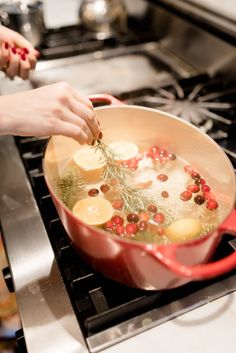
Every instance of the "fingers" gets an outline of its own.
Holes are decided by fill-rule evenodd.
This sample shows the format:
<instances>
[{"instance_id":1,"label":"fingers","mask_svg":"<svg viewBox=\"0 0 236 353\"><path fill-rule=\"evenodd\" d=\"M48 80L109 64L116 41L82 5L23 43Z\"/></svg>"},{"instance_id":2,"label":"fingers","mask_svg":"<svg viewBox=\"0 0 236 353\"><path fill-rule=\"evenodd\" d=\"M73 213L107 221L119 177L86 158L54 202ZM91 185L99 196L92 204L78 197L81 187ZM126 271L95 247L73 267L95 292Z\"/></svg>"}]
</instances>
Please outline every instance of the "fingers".
<instances>
[{"instance_id":1,"label":"fingers","mask_svg":"<svg viewBox=\"0 0 236 353\"><path fill-rule=\"evenodd\" d=\"M21 54L20 58L21 60L19 71L19 76L24 80L28 79L29 78L29 74L31 69L31 66L29 62L26 58L26 55L25 54Z\"/></svg>"},{"instance_id":2,"label":"fingers","mask_svg":"<svg viewBox=\"0 0 236 353\"><path fill-rule=\"evenodd\" d=\"M82 123L86 125L90 129L92 135L95 139L99 139L98 138L100 131L98 124L98 123L95 117L94 110L89 108L85 105L79 102L72 97L71 97L68 105L70 110L74 113L77 118L77 121L80 120L80 124ZM79 116L80 118L79 120L78 118Z\"/></svg>"},{"instance_id":3,"label":"fingers","mask_svg":"<svg viewBox=\"0 0 236 353\"><path fill-rule=\"evenodd\" d=\"M1 47L0 64L0 68L5 72L8 77L12 79L16 76L20 77L24 80L28 79L30 71L36 66L36 58L34 54L30 53L27 48L16 48L15 46L11 47L6 41Z\"/></svg>"},{"instance_id":4,"label":"fingers","mask_svg":"<svg viewBox=\"0 0 236 353\"><path fill-rule=\"evenodd\" d=\"M85 121L69 110L65 110L64 113L61 118L64 121L75 127L75 131L79 130L78 129L82 130L83 134L83 136L86 136L86 140L83 142L91 145L94 138L94 136L90 128Z\"/></svg>"},{"instance_id":5,"label":"fingers","mask_svg":"<svg viewBox=\"0 0 236 353\"><path fill-rule=\"evenodd\" d=\"M89 127L95 139L99 138L100 131L99 124L96 118L95 112L93 106L91 102L87 97L80 94L79 94L76 90L72 89L72 96L69 102L70 108L75 114L80 116L86 123Z\"/></svg>"},{"instance_id":6,"label":"fingers","mask_svg":"<svg viewBox=\"0 0 236 353\"><path fill-rule=\"evenodd\" d=\"M82 145L87 143L88 139L86 133L79 127L75 126L75 125L65 121L59 121L57 125L57 134L59 135L63 135L74 139L80 143Z\"/></svg>"},{"instance_id":7,"label":"fingers","mask_svg":"<svg viewBox=\"0 0 236 353\"><path fill-rule=\"evenodd\" d=\"M9 61L9 44L7 43L2 43L1 47L0 58L0 69L6 69L7 66Z\"/></svg>"},{"instance_id":8,"label":"fingers","mask_svg":"<svg viewBox=\"0 0 236 353\"><path fill-rule=\"evenodd\" d=\"M20 59L17 53L17 51L15 47L9 49L9 59L8 66L5 72L8 77L12 79L16 76L18 75L19 71Z\"/></svg>"}]
</instances>

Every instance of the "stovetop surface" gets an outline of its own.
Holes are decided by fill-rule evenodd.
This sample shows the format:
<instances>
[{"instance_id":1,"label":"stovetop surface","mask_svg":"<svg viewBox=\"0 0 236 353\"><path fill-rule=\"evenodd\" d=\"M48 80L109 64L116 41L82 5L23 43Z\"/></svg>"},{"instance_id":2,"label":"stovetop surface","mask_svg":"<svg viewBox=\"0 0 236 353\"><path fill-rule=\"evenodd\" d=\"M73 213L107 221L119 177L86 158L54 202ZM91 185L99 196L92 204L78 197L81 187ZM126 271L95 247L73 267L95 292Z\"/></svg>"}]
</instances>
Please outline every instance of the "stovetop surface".
<instances>
[{"instance_id":1,"label":"stovetop surface","mask_svg":"<svg viewBox=\"0 0 236 353\"><path fill-rule=\"evenodd\" d=\"M161 324L167 320L236 290L236 270L218 278L206 281L190 283L177 289L165 291L146 291L130 288L110 280L97 273L83 261L74 249L62 225L47 189L42 170L41 163L44 149L47 142L47 137L43 138L16 138L17 145L31 183L36 200L50 240L79 324L89 347L94 352L101 349L98 343L102 337L106 340L109 330L120 325L129 324L131 320L136 320L136 326L132 334L151 326ZM166 110L183 118L196 118L192 122L215 139L224 150L236 169L236 144L233 137L235 133L235 119L236 109L233 97L236 91L236 85L225 83L218 79L211 79L206 75L200 75L189 79L175 81L170 85L155 89L146 87L141 89L123 93L117 97L129 104L138 104ZM215 256L215 260L232 252L232 248L229 243L233 237L229 235L225 235ZM191 115L191 105L200 105L194 114L199 114L197 120L195 115ZM164 306L168 314L164 317L157 312ZM151 322L146 322L144 317L152 317ZM176 108L175 104L178 99L180 105ZM121 331L116 338L121 339ZM188 111L184 110L188 103ZM202 102L204 107L202 112Z\"/></svg>"}]
</instances>

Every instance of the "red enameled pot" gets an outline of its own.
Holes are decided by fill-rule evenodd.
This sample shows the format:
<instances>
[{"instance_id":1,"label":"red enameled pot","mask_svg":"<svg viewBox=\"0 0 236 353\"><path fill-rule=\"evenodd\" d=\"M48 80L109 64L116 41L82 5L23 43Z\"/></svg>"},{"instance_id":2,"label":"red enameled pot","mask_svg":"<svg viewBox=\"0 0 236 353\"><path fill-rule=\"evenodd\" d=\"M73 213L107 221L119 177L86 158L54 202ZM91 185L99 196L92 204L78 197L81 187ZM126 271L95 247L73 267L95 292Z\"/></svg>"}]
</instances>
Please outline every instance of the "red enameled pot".
<instances>
[{"instance_id":1,"label":"red enameled pot","mask_svg":"<svg viewBox=\"0 0 236 353\"><path fill-rule=\"evenodd\" d=\"M124 105L112 96L104 95L98 95L90 98L94 102L104 103L108 105L96 108L97 116L103 130L103 140L108 143L112 141L121 140L132 141L145 150L151 146L158 144L177 154L186 160L200 172L211 186L219 202L220 218L220 224L213 232L197 239L185 242L161 245L133 241L115 235L111 235L101 229L89 226L76 218L68 208L64 206L55 193L55 181L62 166L80 146L76 141L62 136L56 136L51 138L46 149L44 161L44 173L48 187L61 220L74 245L86 261L95 269L111 279L133 287L152 290L164 289L177 287L191 281L215 277L227 272L236 267L236 252L218 261L208 263L212 258L225 231L236 236L236 212L234 208L235 198L235 173L229 160L220 147L208 136L192 125L178 118L163 112L145 107Z\"/></svg>"}]
</instances>

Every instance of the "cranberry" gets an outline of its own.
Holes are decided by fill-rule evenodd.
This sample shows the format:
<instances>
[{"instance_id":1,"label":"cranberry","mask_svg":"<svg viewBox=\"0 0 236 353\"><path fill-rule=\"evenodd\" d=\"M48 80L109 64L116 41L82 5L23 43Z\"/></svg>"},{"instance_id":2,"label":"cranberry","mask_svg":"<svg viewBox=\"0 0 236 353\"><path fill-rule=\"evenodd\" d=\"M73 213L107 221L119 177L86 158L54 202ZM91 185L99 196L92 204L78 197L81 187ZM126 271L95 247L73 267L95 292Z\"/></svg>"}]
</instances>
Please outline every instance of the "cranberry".
<instances>
[{"instance_id":1,"label":"cranberry","mask_svg":"<svg viewBox=\"0 0 236 353\"><path fill-rule=\"evenodd\" d=\"M169 193L166 191L162 191L161 195L162 195L163 198L168 198L169 197Z\"/></svg>"},{"instance_id":2,"label":"cranberry","mask_svg":"<svg viewBox=\"0 0 236 353\"><path fill-rule=\"evenodd\" d=\"M172 153L169 153L168 156L169 159L172 160L176 160L176 155Z\"/></svg>"},{"instance_id":3,"label":"cranberry","mask_svg":"<svg viewBox=\"0 0 236 353\"><path fill-rule=\"evenodd\" d=\"M201 178L199 173L195 171L194 170L191 174L192 179L197 180Z\"/></svg>"},{"instance_id":4,"label":"cranberry","mask_svg":"<svg viewBox=\"0 0 236 353\"><path fill-rule=\"evenodd\" d=\"M167 157L168 156L168 152L164 149L162 149L164 148L160 149L159 153L161 157Z\"/></svg>"},{"instance_id":5,"label":"cranberry","mask_svg":"<svg viewBox=\"0 0 236 353\"><path fill-rule=\"evenodd\" d=\"M201 190L204 192L209 192L211 190L209 186L207 185L202 185Z\"/></svg>"},{"instance_id":6,"label":"cranberry","mask_svg":"<svg viewBox=\"0 0 236 353\"><path fill-rule=\"evenodd\" d=\"M167 158L161 158L160 161L161 164L164 165L165 165L168 160Z\"/></svg>"},{"instance_id":7,"label":"cranberry","mask_svg":"<svg viewBox=\"0 0 236 353\"><path fill-rule=\"evenodd\" d=\"M181 200L183 201L187 201L191 199L192 195L193 194L189 191L185 191L181 193L180 196Z\"/></svg>"},{"instance_id":8,"label":"cranberry","mask_svg":"<svg viewBox=\"0 0 236 353\"><path fill-rule=\"evenodd\" d=\"M121 210L122 209L124 204L123 200L118 200L120 199L113 201L112 206L115 210L116 209Z\"/></svg>"},{"instance_id":9,"label":"cranberry","mask_svg":"<svg viewBox=\"0 0 236 353\"><path fill-rule=\"evenodd\" d=\"M199 181L201 185L204 185L206 183L205 179L201 178L200 179Z\"/></svg>"},{"instance_id":10,"label":"cranberry","mask_svg":"<svg viewBox=\"0 0 236 353\"><path fill-rule=\"evenodd\" d=\"M194 202L198 205L202 205L205 201L205 197L201 195L198 195L194 197Z\"/></svg>"},{"instance_id":11,"label":"cranberry","mask_svg":"<svg viewBox=\"0 0 236 353\"><path fill-rule=\"evenodd\" d=\"M191 192L192 193L196 193L200 191L200 187L198 185L194 184L190 185L188 185L187 188L187 190Z\"/></svg>"},{"instance_id":12,"label":"cranberry","mask_svg":"<svg viewBox=\"0 0 236 353\"><path fill-rule=\"evenodd\" d=\"M118 225L120 224L116 225L115 232L116 230L116 234L121 236L124 235L125 231L125 229L123 225Z\"/></svg>"},{"instance_id":13,"label":"cranberry","mask_svg":"<svg viewBox=\"0 0 236 353\"><path fill-rule=\"evenodd\" d=\"M144 212L140 212L142 213L139 213L139 217L140 221L143 221L148 222L149 221L149 217L148 213Z\"/></svg>"},{"instance_id":14,"label":"cranberry","mask_svg":"<svg viewBox=\"0 0 236 353\"><path fill-rule=\"evenodd\" d=\"M153 220L157 223L164 223L165 221L165 217L163 213L157 213L153 216Z\"/></svg>"},{"instance_id":15,"label":"cranberry","mask_svg":"<svg viewBox=\"0 0 236 353\"><path fill-rule=\"evenodd\" d=\"M133 158L129 160L128 163L128 168L133 171L137 170L138 166L138 161L134 158Z\"/></svg>"},{"instance_id":16,"label":"cranberry","mask_svg":"<svg viewBox=\"0 0 236 353\"><path fill-rule=\"evenodd\" d=\"M211 192L204 192L204 196L206 200L215 199L215 197L213 193Z\"/></svg>"},{"instance_id":17,"label":"cranberry","mask_svg":"<svg viewBox=\"0 0 236 353\"><path fill-rule=\"evenodd\" d=\"M138 232L138 228L137 224L133 223L130 223L126 225L126 233L131 235L132 233L133 235L136 234Z\"/></svg>"},{"instance_id":18,"label":"cranberry","mask_svg":"<svg viewBox=\"0 0 236 353\"><path fill-rule=\"evenodd\" d=\"M124 220L121 216L117 215L116 215L112 217L111 220L113 223L113 224L118 225L122 225L124 224Z\"/></svg>"},{"instance_id":19,"label":"cranberry","mask_svg":"<svg viewBox=\"0 0 236 353\"><path fill-rule=\"evenodd\" d=\"M137 225L139 226L139 230L142 231L146 231L148 227L148 223L146 221L142 221Z\"/></svg>"},{"instance_id":20,"label":"cranberry","mask_svg":"<svg viewBox=\"0 0 236 353\"><path fill-rule=\"evenodd\" d=\"M108 192L110 190L110 186L108 184L104 184L100 186L100 190L104 193Z\"/></svg>"},{"instance_id":21,"label":"cranberry","mask_svg":"<svg viewBox=\"0 0 236 353\"><path fill-rule=\"evenodd\" d=\"M157 234L161 236L164 235L165 231L164 228L159 226L159 227L156 228L156 230Z\"/></svg>"},{"instance_id":22,"label":"cranberry","mask_svg":"<svg viewBox=\"0 0 236 353\"><path fill-rule=\"evenodd\" d=\"M157 207L156 206L151 204L152 205L149 205L147 209L148 209L148 211L152 213L156 213L157 211Z\"/></svg>"},{"instance_id":23,"label":"cranberry","mask_svg":"<svg viewBox=\"0 0 236 353\"><path fill-rule=\"evenodd\" d=\"M131 223L137 223L139 221L139 217L138 215L134 213L131 213L127 215L127 221Z\"/></svg>"},{"instance_id":24,"label":"cranberry","mask_svg":"<svg viewBox=\"0 0 236 353\"><path fill-rule=\"evenodd\" d=\"M159 146L155 145L156 146L152 146L149 150L149 153L154 154L159 153L160 149Z\"/></svg>"},{"instance_id":25,"label":"cranberry","mask_svg":"<svg viewBox=\"0 0 236 353\"><path fill-rule=\"evenodd\" d=\"M98 195L99 194L99 190L95 188L92 189L91 188L88 192L88 195L92 197L94 197Z\"/></svg>"},{"instance_id":26,"label":"cranberry","mask_svg":"<svg viewBox=\"0 0 236 353\"><path fill-rule=\"evenodd\" d=\"M118 182L116 179L111 179L109 182L110 185L114 187L115 186L119 183Z\"/></svg>"},{"instance_id":27,"label":"cranberry","mask_svg":"<svg viewBox=\"0 0 236 353\"><path fill-rule=\"evenodd\" d=\"M115 226L114 227L114 222L113 224L112 220L110 220L106 222L103 226L105 230L109 231L113 231Z\"/></svg>"},{"instance_id":28,"label":"cranberry","mask_svg":"<svg viewBox=\"0 0 236 353\"><path fill-rule=\"evenodd\" d=\"M207 209L211 210L212 211L217 209L218 207L218 202L216 200L212 199L211 199L209 200L208 200L206 205Z\"/></svg>"},{"instance_id":29,"label":"cranberry","mask_svg":"<svg viewBox=\"0 0 236 353\"><path fill-rule=\"evenodd\" d=\"M162 182L164 182L168 180L168 176L164 174L159 174L157 177L158 180Z\"/></svg>"},{"instance_id":30,"label":"cranberry","mask_svg":"<svg viewBox=\"0 0 236 353\"><path fill-rule=\"evenodd\" d=\"M193 168L190 166L188 165L184 167L184 171L188 174L191 174L193 172Z\"/></svg>"}]
</instances>

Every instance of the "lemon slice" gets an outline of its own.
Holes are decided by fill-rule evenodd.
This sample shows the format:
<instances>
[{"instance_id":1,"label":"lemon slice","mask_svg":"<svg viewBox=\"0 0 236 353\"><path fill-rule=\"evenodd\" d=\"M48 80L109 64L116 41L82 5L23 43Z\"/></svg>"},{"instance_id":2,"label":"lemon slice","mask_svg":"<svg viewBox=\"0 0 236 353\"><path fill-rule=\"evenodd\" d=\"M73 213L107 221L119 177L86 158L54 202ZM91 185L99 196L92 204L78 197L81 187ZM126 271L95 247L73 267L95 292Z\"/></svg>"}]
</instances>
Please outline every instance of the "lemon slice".
<instances>
[{"instance_id":1,"label":"lemon slice","mask_svg":"<svg viewBox=\"0 0 236 353\"><path fill-rule=\"evenodd\" d=\"M86 147L79 150L74 154L73 159L79 170L83 178L89 183L94 183L98 182L101 178L104 166L105 166L105 162L103 157L100 151L94 148L88 147Z\"/></svg>"},{"instance_id":2,"label":"lemon slice","mask_svg":"<svg viewBox=\"0 0 236 353\"><path fill-rule=\"evenodd\" d=\"M73 214L87 224L96 226L101 225L106 222L110 220L113 214L113 208L110 202L107 200L103 198L99 197L90 197L80 200L74 205L73 210Z\"/></svg>"},{"instance_id":3,"label":"lemon slice","mask_svg":"<svg viewBox=\"0 0 236 353\"><path fill-rule=\"evenodd\" d=\"M202 228L201 224L198 220L190 218L184 218L176 221L171 224L165 231L167 237L173 242L175 242L189 240L193 239L197 237L201 234Z\"/></svg>"},{"instance_id":4,"label":"lemon slice","mask_svg":"<svg viewBox=\"0 0 236 353\"><path fill-rule=\"evenodd\" d=\"M138 154L139 150L137 145L131 142L123 141L117 141L110 143L109 146L114 152L117 156L116 160L120 160L120 161L124 160L128 160L135 157Z\"/></svg>"}]
</instances>

